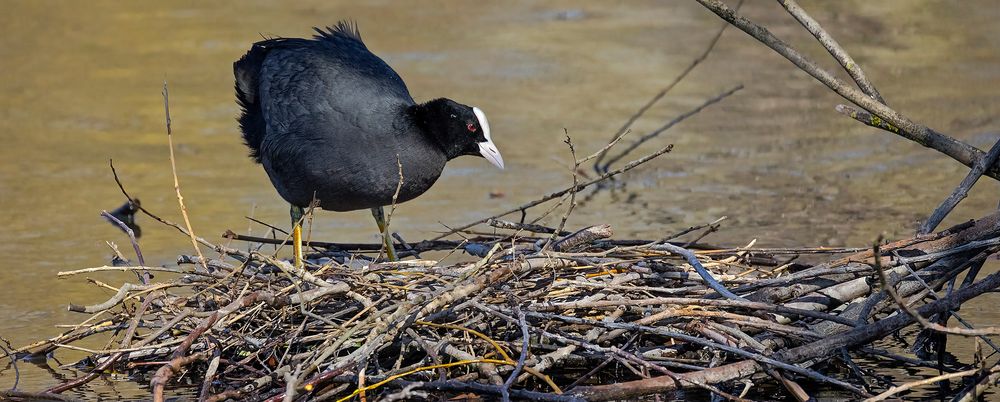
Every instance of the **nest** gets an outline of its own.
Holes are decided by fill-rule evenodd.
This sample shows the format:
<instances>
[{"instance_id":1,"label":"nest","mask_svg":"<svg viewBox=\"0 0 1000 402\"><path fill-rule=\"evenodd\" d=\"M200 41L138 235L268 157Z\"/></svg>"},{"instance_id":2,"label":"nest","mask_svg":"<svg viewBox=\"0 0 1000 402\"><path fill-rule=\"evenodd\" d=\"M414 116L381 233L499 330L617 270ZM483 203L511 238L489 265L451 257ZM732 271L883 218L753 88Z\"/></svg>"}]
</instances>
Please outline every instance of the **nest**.
<instances>
[{"instance_id":1,"label":"nest","mask_svg":"<svg viewBox=\"0 0 1000 402\"><path fill-rule=\"evenodd\" d=\"M476 256L466 262L444 265L424 258L385 263L359 253L336 250L312 254L303 269L261 251L244 251L207 243L225 258L204 260L196 256L180 256L177 268L109 266L59 273L68 276L108 271L133 271L141 280L114 288L116 295L102 303L69 309L92 315L75 329L17 351L23 355L45 356L72 343L102 334L115 334L106 350L95 350L78 365L91 375L112 370L149 382L156 398L172 392L199 393L201 400L391 400L462 395L554 401L624 399L691 388L737 400L779 385L793 391L818 384L858 396L871 396L880 386L875 376L855 365L852 355L909 366L942 367L937 363L875 347L874 342L915 321L893 301L937 299L919 308L923 315L942 312L997 285L998 273L946 295L934 291L985 258L1000 244L1000 214L992 216L935 234L877 246L876 250L715 248L691 241L717 229L717 224L691 228L658 240L612 240L610 226L600 225L569 233L493 219L495 234L480 234L459 242L424 242L408 245L408 254L451 246ZM48 395L84 384L87 373L50 390ZM196 385L184 391L172 388L183 380ZM351 245L377 252L378 245ZM969 367L945 366L946 371L962 371Z\"/></svg>"}]
</instances>

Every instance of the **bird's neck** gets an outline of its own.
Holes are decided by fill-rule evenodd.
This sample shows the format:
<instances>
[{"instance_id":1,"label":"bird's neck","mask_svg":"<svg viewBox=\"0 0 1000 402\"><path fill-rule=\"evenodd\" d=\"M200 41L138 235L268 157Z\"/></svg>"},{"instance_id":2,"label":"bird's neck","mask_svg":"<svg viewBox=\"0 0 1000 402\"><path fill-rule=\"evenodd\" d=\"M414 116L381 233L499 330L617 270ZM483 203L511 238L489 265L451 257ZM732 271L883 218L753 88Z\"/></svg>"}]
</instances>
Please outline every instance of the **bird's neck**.
<instances>
[{"instance_id":1,"label":"bird's neck","mask_svg":"<svg viewBox=\"0 0 1000 402\"><path fill-rule=\"evenodd\" d=\"M416 126L422 134L442 151L446 156L448 161L464 154L462 147L450 138L445 127L441 122L447 121L446 116L449 112L441 107L438 99L421 104L416 104L409 107L407 113L414 126Z\"/></svg>"}]
</instances>

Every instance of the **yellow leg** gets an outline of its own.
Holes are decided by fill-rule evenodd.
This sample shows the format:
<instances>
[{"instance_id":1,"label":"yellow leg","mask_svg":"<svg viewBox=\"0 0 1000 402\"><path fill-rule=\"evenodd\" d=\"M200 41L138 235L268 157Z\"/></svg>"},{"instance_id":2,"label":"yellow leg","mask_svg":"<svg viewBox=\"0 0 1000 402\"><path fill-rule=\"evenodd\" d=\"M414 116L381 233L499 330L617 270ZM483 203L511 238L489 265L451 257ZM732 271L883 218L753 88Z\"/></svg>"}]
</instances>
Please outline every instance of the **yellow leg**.
<instances>
[{"instance_id":1,"label":"yellow leg","mask_svg":"<svg viewBox=\"0 0 1000 402\"><path fill-rule=\"evenodd\" d=\"M296 223L293 229L293 241L294 263L295 268L304 268L302 246L302 229L300 224Z\"/></svg>"},{"instance_id":2,"label":"yellow leg","mask_svg":"<svg viewBox=\"0 0 1000 402\"><path fill-rule=\"evenodd\" d=\"M397 261L396 253L388 231L386 225L384 211L382 207L377 207L371 209L371 210L383 239L383 243L386 248L387 259L390 261Z\"/></svg>"},{"instance_id":3,"label":"yellow leg","mask_svg":"<svg viewBox=\"0 0 1000 402\"><path fill-rule=\"evenodd\" d=\"M292 205L290 209L290 215L292 222L294 265L297 268L304 268L302 248L302 232L301 223L304 212L303 208Z\"/></svg>"}]
</instances>

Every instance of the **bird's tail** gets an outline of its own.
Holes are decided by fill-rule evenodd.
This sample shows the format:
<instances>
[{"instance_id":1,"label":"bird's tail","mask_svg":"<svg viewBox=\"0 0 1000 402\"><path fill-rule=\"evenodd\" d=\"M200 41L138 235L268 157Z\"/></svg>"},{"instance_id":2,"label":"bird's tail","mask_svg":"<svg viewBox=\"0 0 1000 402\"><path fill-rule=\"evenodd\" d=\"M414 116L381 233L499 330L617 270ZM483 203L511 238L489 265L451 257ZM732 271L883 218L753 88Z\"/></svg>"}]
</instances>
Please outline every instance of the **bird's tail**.
<instances>
[{"instance_id":1,"label":"bird's tail","mask_svg":"<svg viewBox=\"0 0 1000 402\"><path fill-rule=\"evenodd\" d=\"M255 161L260 162L260 150L265 131L265 124L258 95L258 83L261 66L269 50L268 41L263 41L255 44L244 56L234 63L235 87L237 102L243 111L238 120L244 141L250 150L250 155Z\"/></svg>"}]
</instances>

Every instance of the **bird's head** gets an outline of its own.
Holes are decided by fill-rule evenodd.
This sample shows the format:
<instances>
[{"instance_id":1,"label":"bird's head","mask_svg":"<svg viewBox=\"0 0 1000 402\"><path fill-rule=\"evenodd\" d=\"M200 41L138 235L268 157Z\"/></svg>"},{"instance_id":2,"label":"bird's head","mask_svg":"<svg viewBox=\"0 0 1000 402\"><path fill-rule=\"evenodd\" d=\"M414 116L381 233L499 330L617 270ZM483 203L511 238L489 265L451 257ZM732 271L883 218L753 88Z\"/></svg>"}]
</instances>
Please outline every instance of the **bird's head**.
<instances>
[{"instance_id":1,"label":"bird's head","mask_svg":"<svg viewBox=\"0 0 1000 402\"><path fill-rule=\"evenodd\" d=\"M429 136L441 146L449 160L462 155L468 155L481 156L497 167L503 169L504 163L501 155L491 137L490 127L485 114L481 109L464 105L445 98L439 98L415 107L417 121Z\"/></svg>"}]
</instances>

